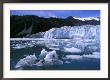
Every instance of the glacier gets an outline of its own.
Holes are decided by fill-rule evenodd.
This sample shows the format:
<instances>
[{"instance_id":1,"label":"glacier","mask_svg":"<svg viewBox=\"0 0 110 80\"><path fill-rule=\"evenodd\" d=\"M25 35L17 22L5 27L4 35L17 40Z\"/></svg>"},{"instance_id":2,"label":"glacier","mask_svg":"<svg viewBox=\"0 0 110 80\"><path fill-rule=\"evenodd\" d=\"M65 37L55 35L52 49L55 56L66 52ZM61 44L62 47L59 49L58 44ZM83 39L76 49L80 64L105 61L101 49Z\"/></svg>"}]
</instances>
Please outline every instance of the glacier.
<instances>
[{"instance_id":1,"label":"glacier","mask_svg":"<svg viewBox=\"0 0 110 80\"><path fill-rule=\"evenodd\" d=\"M83 25L81 26L66 26L59 28L53 28L45 32L44 36L42 37L45 39L83 39L81 40L86 39L99 39L100 31L100 26L98 25L94 26L96 25Z\"/></svg>"}]
</instances>

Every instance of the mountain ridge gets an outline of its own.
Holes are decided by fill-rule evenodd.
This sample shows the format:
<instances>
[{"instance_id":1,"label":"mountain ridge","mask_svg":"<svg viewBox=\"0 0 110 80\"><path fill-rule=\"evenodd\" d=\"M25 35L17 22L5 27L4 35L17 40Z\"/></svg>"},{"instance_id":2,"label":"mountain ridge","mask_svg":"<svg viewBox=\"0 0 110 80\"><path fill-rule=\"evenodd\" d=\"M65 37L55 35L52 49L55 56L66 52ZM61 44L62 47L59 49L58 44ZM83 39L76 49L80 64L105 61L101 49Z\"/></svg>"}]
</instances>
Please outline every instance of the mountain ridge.
<instances>
[{"instance_id":1,"label":"mountain ridge","mask_svg":"<svg viewBox=\"0 0 110 80\"><path fill-rule=\"evenodd\" d=\"M95 18L89 18L85 19L87 18L84 18L80 19L82 18L77 18L72 16L68 16L68 17L63 19L61 18L52 18L54 17L46 18L33 15L27 15L23 16L11 15L10 18L10 26L11 26L10 28L11 38L19 38L19 37L21 38L27 35L30 35L35 34L40 32L44 32L50 30L52 28L59 28L65 26L74 26L89 25L99 25L100 23L100 17L99 19L94 17Z\"/></svg>"}]
</instances>

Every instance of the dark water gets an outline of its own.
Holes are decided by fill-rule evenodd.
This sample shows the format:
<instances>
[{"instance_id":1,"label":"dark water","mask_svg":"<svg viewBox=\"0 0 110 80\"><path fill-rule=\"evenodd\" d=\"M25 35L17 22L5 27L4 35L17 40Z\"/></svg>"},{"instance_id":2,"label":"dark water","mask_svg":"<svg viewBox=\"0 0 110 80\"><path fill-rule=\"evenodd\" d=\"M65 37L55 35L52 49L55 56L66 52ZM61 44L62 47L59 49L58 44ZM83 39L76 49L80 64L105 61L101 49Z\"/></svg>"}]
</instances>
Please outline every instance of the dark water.
<instances>
[{"instance_id":1,"label":"dark water","mask_svg":"<svg viewBox=\"0 0 110 80\"><path fill-rule=\"evenodd\" d=\"M30 66L32 67L28 66L26 66L25 65L24 70L100 70L100 58L91 58L85 57L81 59L66 59L66 60L61 57L63 57L67 55L67 54L71 54L72 53L67 52L59 51L61 50L56 50L56 51L58 55L59 59L63 61L63 65L49 66L44 67L46 66L39 67L37 66ZM15 66L19 60L23 58L28 55L33 55L35 52L35 54L37 58L40 53L42 49L43 48L44 48L48 51L52 51L52 50L48 48L41 45L35 45L31 47L29 47L18 49L13 49L11 46L10 61L10 65L11 63L10 68L11 70L15 70ZM86 54L86 51L83 52L78 54L73 53L75 54L72 54L73 55L79 55ZM71 63L66 63L66 61L70 62ZM88 55L88 52L87 53ZM91 52L90 53L91 55Z\"/></svg>"}]
</instances>

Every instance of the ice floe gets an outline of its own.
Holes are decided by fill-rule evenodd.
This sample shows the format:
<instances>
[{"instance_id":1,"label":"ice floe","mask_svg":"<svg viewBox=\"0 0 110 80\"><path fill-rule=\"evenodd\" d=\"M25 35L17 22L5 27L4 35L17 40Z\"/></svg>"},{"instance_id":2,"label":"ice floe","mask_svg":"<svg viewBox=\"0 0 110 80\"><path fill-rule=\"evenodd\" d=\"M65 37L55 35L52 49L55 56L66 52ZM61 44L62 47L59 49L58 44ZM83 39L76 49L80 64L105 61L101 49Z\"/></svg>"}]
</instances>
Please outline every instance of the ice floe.
<instances>
[{"instance_id":1,"label":"ice floe","mask_svg":"<svg viewBox=\"0 0 110 80\"><path fill-rule=\"evenodd\" d=\"M66 52L75 53L81 53L81 50L77 48L72 47L70 48L64 47L64 51Z\"/></svg>"},{"instance_id":2,"label":"ice floe","mask_svg":"<svg viewBox=\"0 0 110 80\"><path fill-rule=\"evenodd\" d=\"M72 62L68 61L65 61L66 64L70 64Z\"/></svg>"},{"instance_id":3,"label":"ice floe","mask_svg":"<svg viewBox=\"0 0 110 80\"><path fill-rule=\"evenodd\" d=\"M83 55L83 57L94 58L100 58L100 53L98 52L94 52L91 54L87 55Z\"/></svg>"},{"instance_id":4,"label":"ice floe","mask_svg":"<svg viewBox=\"0 0 110 80\"><path fill-rule=\"evenodd\" d=\"M46 60L51 59L58 59L58 56L55 50L54 50L50 52L49 52L44 59Z\"/></svg>"},{"instance_id":5,"label":"ice floe","mask_svg":"<svg viewBox=\"0 0 110 80\"><path fill-rule=\"evenodd\" d=\"M62 59L82 59L83 57L84 56L76 55L67 55Z\"/></svg>"},{"instance_id":6,"label":"ice floe","mask_svg":"<svg viewBox=\"0 0 110 80\"><path fill-rule=\"evenodd\" d=\"M24 58L19 60L15 67L17 69L21 69L25 66L31 66L35 63L33 62L38 58L34 55L36 54L32 55L29 55Z\"/></svg>"}]
</instances>

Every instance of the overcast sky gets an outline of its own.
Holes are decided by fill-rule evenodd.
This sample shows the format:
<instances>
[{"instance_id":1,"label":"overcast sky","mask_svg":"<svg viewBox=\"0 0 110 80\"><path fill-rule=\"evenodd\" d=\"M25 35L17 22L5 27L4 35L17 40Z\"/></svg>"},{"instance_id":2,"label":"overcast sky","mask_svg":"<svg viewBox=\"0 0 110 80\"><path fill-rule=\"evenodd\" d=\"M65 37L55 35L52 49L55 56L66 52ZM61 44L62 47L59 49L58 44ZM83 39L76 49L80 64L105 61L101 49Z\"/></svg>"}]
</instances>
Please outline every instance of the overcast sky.
<instances>
[{"instance_id":1,"label":"overcast sky","mask_svg":"<svg viewBox=\"0 0 110 80\"><path fill-rule=\"evenodd\" d=\"M36 15L42 17L52 17L65 18L69 16L80 17L99 17L100 15L100 10L11 10L10 13L12 15Z\"/></svg>"}]
</instances>

